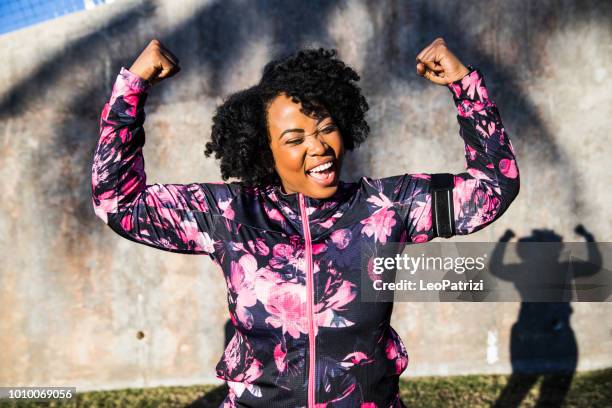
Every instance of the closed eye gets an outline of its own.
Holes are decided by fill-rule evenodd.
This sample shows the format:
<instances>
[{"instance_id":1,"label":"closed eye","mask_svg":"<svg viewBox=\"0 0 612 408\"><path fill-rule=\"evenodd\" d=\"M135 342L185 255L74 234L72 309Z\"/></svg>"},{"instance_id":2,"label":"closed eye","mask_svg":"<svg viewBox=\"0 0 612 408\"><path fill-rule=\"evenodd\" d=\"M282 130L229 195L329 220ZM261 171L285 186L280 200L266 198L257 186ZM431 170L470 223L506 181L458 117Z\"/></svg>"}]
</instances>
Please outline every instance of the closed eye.
<instances>
[{"instance_id":1,"label":"closed eye","mask_svg":"<svg viewBox=\"0 0 612 408\"><path fill-rule=\"evenodd\" d=\"M330 124L320 131L326 134L330 133L336 130L338 130L337 129L336 125L332 124ZM299 144L303 142L304 138L295 138L297 139L292 139L285 142L289 144L295 145Z\"/></svg>"},{"instance_id":2,"label":"closed eye","mask_svg":"<svg viewBox=\"0 0 612 408\"><path fill-rule=\"evenodd\" d=\"M323 129L323 132L326 133L330 133L338 128L334 125L330 125Z\"/></svg>"}]
</instances>

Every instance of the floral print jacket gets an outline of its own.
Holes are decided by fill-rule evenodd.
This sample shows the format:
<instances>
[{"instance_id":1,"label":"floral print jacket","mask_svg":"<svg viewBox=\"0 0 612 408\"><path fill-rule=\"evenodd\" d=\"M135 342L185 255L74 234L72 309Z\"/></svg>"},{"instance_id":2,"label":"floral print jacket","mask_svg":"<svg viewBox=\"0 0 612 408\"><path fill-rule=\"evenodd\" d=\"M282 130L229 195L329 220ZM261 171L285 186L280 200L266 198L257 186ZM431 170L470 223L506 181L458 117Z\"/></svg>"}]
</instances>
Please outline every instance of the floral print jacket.
<instances>
[{"instance_id":1,"label":"floral print jacket","mask_svg":"<svg viewBox=\"0 0 612 408\"><path fill-rule=\"evenodd\" d=\"M354 182L341 182L334 196L317 200L299 193L284 194L278 186L248 187L238 183L147 184L142 149L145 142L144 106L151 84L122 67L101 114L99 139L92 162L92 198L95 214L119 235L136 242L164 250L183 253L208 255L221 269L226 282L229 313L235 332L216 368L216 376L226 381L230 389L221 407L387 408L404 406L399 396L399 376L409 364L406 347L390 324L393 302L361 303L361 255L379 245L424 243L434 238L429 174L405 174L377 179L364 177ZM453 199L456 234L469 234L481 229L502 215L519 192L519 177L513 146L504 128L497 107L490 98L480 69L469 65L470 73L448 86L456 106L460 133L465 145L466 172L454 175Z\"/></svg>"}]
</instances>

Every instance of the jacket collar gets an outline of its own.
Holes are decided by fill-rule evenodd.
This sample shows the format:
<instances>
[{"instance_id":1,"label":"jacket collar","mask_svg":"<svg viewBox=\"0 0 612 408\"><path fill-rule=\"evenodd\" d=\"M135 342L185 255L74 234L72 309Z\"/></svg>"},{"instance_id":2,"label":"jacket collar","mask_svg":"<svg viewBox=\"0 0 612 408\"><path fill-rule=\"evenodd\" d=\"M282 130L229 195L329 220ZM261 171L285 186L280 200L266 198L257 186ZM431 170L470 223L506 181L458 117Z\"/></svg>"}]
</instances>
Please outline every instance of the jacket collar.
<instances>
[{"instance_id":1,"label":"jacket collar","mask_svg":"<svg viewBox=\"0 0 612 408\"><path fill-rule=\"evenodd\" d=\"M250 226L250 227L284 235L303 235L303 227L298 193L289 194L283 193L280 186L272 185L251 188L242 186L240 182L236 184L239 188L240 193L234 195L230 201L224 205L225 210L216 216L221 217L220 222L231 223ZM313 240L322 238L339 228L350 224L364 214L357 214L359 206L354 205L360 196L359 183L355 182L348 183L340 181L336 192L328 198L320 199L304 196L310 234Z\"/></svg>"},{"instance_id":2,"label":"jacket collar","mask_svg":"<svg viewBox=\"0 0 612 408\"><path fill-rule=\"evenodd\" d=\"M347 183L340 180L335 193L331 197L319 199L304 195L304 201L311 233L313 237L330 229L345 213L350 206L351 198L354 196L357 183ZM266 194L271 202L282 214L298 231L302 231L302 225L299 198L300 193L294 193L288 194L283 192L280 185L271 185L266 188Z\"/></svg>"}]
</instances>

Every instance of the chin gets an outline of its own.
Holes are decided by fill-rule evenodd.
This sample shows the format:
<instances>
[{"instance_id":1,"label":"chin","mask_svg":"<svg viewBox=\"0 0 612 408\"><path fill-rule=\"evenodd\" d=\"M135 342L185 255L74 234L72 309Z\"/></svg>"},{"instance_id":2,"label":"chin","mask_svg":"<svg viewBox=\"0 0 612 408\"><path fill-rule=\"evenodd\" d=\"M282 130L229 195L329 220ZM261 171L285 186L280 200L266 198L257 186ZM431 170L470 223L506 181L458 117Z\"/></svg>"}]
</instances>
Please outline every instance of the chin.
<instances>
[{"instance_id":1,"label":"chin","mask_svg":"<svg viewBox=\"0 0 612 408\"><path fill-rule=\"evenodd\" d=\"M328 198L332 196L336 193L337 189L337 185L333 187L327 188L325 193L319 194L321 195L313 198L316 198L323 199Z\"/></svg>"},{"instance_id":2,"label":"chin","mask_svg":"<svg viewBox=\"0 0 612 408\"><path fill-rule=\"evenodd\" d=\"M334 183L324 187L320 186L316 186L309 188L309 191L305 194L313 198L320 199L328 198L335 194L338 188L338 181L334 182Z\"/></svg>"}]
</instances>

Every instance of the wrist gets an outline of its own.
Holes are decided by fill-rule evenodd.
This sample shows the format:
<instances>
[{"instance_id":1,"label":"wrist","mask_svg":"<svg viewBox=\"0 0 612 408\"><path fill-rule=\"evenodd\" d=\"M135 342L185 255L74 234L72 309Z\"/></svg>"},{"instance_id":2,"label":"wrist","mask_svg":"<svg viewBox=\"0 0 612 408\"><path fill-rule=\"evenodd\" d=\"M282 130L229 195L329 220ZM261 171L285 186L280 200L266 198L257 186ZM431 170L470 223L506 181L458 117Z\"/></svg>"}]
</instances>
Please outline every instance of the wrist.
<instances>
[{"instance_id":1,"label":"wrist","mask_svg":"<svg viewBox=\"0 0 612 408\"><path fill-rule=\"evenodd\" d=\"M462 105L474 103L478 103L486 105L490 103L484 79L478 67L471 64L467 66L468 72L465 76L453 82L447 84L447 86L453 95L453 96L458 108L462 109L465 113L469 107Z\"/></svg>"},{"instance_id":2,"label":"wrist","mask_svg":"<svg viewBox=\"0 0 612 408\"><path fill-rule=\"evenodd\" d=\"M462 65L460 69L458 71L450 80L451 83L456 82L461 80L472 71L471 64L467 67L463 65Z\"/></svg>"},{"instance_id":3,"label":"wrist","mask_svg":"<svg viewBox=\"0 0 612 408\"><path fill-rule=\"evenodd\" d=\"M126 83L130 88L139 90L143 91L147 91L152 85L149 81L133 71L126 68L122 67L120 71L120 74L124 79Z\"/></svg>"},{"instance_id":4,"label":"wrist","mask_svg":"<svg viewBox=\"0 0 612 408\"><path fill-rule=\"evenodd\" d=\"M131 73L139 77L140 77L141 80L145 81L149 81L149 75L147 75L147 73L139 69L135 66L133 65L127 70Z\"/></svg>"}]
</instances>

